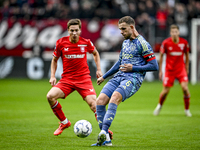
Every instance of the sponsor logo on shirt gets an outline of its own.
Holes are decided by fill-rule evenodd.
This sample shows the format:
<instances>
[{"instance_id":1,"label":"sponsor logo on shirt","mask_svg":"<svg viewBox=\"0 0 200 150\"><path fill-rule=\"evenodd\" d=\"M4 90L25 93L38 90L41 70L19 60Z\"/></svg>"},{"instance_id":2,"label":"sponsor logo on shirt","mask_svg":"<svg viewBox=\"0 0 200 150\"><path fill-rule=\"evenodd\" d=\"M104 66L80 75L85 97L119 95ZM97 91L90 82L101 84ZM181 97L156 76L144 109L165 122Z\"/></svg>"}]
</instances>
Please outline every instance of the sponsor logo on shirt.
<instances>
[{"instance_id":1,"label":"sponsor logo on shirt","mask_svg":"<svg viewBox=\"0 0 200 150\"><path fill-rule=\"evenodd\" d=\"M74 55L65 55L66 58L70 59L83 58L84 58L85 54L76 54L78 55L72 54Z\"/></svg>"},{"instance_id":2,"label":"sponsor logo on shirt","mask_svg":"<svg viewBox=\"0 0 200 150\"><path fill-rule=\"evenodd\" d=\"M170 55L175 56L181 56L182 54L182 52L171 52Z\"/></svg>"},{"instance_id":3,"label":"sponsor logo on shirt","mask_svg":"<svg viewBox=\"0 0 200 150\"><path fill-rule=\"evenodd\" d=\"M131 54L127 54L123 52L122 55L122 59L126 59L133 58L133 55Z\"/></svg>"},{"instance_id":4,"label":"sponsor logo on shirt","mask_svg":"<svg viewBox=\"0 0 200 150\"><path fill-rule=\"evenodd\" d=\"M86 47L88 45L78 45L78 47Z\"/></svg>"}]
</instances>

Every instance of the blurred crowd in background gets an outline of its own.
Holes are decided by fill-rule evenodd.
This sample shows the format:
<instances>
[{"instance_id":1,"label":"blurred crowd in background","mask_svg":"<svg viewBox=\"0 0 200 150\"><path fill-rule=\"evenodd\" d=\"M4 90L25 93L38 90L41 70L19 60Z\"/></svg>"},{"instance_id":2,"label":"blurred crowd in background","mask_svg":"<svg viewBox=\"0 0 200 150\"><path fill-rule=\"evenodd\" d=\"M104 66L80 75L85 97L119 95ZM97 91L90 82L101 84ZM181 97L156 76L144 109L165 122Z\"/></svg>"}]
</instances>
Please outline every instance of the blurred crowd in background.
<instances>
[{"instance_id":1,"label":"blurred crowd in background","mask_svg":"<svg viewBox=\"0 0 200 150\"><path fill-rule=\"evenodd\" d=\"M91 18L96 17L100 19L110 18L108 19L116 18L120 18L126 15L130 15L140 23L144 21L150 23L155 20L163 21L167 21L168 23L184 21L184 19L189 20L192 18L200 17L200 1L196 0L4 0L0 2L0 10L1 14L4 18L9 17L21 18L28 19L44 19L52 17L58 19L81 18Z\"/></svg>"},{"instance_id":2,"label":"blurred crowd in background","mask_svg":"<svg viewBox=\"0 0 200 150\"><path fill-rule=\"evenodd\" d=\"M156 43L160 43L169 34L168 30L169 25L175 23L180 27L181 36L189 40L190 38L190 27L192 18L200 18L200 0L4 0L0 2L0 18L4 19L9 18L15 20L22 19L27 20L56 19L64 20L74 18L86 19L90 20L93 19L100 20L113 19L117 19L122 17L126 15L130 15L135 19L136 23L136 27L139 32L156 47Z\"/></svg>"}]
</instances>

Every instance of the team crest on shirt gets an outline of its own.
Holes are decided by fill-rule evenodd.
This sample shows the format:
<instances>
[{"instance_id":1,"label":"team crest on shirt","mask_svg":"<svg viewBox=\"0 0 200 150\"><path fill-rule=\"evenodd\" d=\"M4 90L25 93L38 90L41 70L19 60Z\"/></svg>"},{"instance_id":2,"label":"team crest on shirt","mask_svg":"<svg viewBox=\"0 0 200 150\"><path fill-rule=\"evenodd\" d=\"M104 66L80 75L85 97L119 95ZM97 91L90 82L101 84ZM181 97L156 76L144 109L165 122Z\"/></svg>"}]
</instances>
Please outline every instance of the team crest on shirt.
<instances>
[{"instance_id":1,"label":"team crest on shirt","mask_svg":"<svg viewBox=\"0 0 200 150\"><path fill-rule=\"evenodd\" d=\"M133 44L132 42L131 47L131 51L134 51L136 48L136 44Z\"/></svg>"},{"instance_id":2,"label":"team crest on shirt","mask_svg":"<svg viewBox=\"0 0 200 150\"><path fill-rule=\"evenodd\" d=\"M174 48L170 47L169 46L169 50L172 50Z\"/></svg>"},{"instance_id":3,"label":"team crest on shirt","mask_svg":"<svg viewBox=\"0 0 200 150\"><path fill-rule=\"evenodd\" d=\"M185 48L184 44L178 44L178 45L182 51L183 49L184 51L184 46Z\"/></svg>"},{"instance_id":4,"label":"team crest on shirt","mask_svg":"<svg viewBox=\"0 0 200 150\"><path fill-rule=\"evenodd\" d=\"M85 47L80 47L81 52L84 53L85 51Z\"/></svg>"},{"instance_id":5,"label":"team crest on shirt","mask_svg":"<svg viewBox=\"0 0 200 150\"><path fill-rule=\"evenodd\" d=\"M85 47L88 45L81 44L83 45L78 45L78 47L80 47L81 52L84 53L85 51Z\"/></svg>"}]
</instances>

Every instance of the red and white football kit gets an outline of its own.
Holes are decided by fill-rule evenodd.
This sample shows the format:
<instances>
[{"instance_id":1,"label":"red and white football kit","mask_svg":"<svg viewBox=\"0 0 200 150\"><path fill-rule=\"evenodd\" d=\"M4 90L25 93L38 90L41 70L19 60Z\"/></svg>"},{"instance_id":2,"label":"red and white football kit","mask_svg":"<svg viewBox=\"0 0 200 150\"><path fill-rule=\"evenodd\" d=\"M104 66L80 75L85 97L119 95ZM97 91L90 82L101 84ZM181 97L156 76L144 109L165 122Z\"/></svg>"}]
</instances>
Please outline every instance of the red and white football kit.
<instances>
[{"instance_id":1,"label":"red and white football kit","mask_svg":"<svg viewBox=\"0 0 200 150\"><path fill-rule=\"evenodd\" d=\"M65 37L61 38L56 42L56 46L54 50L53 55L58 58L60 57L62 58L63 66L63 70L62 77L58 83L54 86L59 88L65 93L65 97L75 90L77 90L82 97L83 98L84 98L88 95L96 95L95 91L92 84L89 68L87 62L87 52L92 53L95 49L95 47L89 39L85 39L81 37L79 37L79 41L76 43L71 43L68 36Z\"/></svg>"},{"instance_id":2,"label":"red and white football kit","mask_svg":"<svg viewBox=\"0 0 200 150\"><path fill-rule=\"evenodd\" d=\"M179 38L179 43L175 43L173 42L171 37L165 39L162 44L160 50L161 53L166 53L166 64L165 73L163 81L163 85L169 87L173 86L174 80L177 79L178 79L179 83L188 81L188 78L185 66L184 59L184 53L188 52L189 51L189 47L188 42L184 39L180 37Z\"/></svg>"}]
</instances>

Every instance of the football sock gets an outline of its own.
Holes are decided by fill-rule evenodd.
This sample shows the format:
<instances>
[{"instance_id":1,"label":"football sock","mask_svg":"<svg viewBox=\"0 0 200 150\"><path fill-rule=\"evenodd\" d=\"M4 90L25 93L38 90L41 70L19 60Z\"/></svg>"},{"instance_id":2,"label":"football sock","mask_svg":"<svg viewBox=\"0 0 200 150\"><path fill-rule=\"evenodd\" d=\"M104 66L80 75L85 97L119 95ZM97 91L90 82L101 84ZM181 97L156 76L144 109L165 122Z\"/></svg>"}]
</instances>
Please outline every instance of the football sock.
<instances>
[{"instance_id":1,"label":"football sock","mask_svg":"<svg viewBox=\"0 0 200 150\"><path fill-rule=\"evenodd\" d=\"M111 140L109 134L110 133L106 133L106 141L110 141Z\"/></svg>"},{"instance_id":2,"label":"football sock","mask_svg":"<svg viewBox=\"0 0 200 150\"><path fill-rule=\"evenodd\" d=\"M190 109L189 108L190 102L190 95L186 96L184 96L184 105L186 110Z\"/></svg>"},{"instance_id":3,"label":"football sock","mask_svg":"<svg viewBox=\"0 0 200 150\"><path fill-rule=\"evenodd\" d=\"M66 118L62 110L62 107L58 101L56 101L56 103L51 107L54 113L61 122L65 120Z\"/></svg>"},{"instance_id":4,"label":"football sock","mask_svg":"<svg viewBox=\"0 0 200 150\"><path fill-rule=\"evenodd\" d=\"M106 111L106 106L102 105L97 105L96 107L97 119L99 126L100 129L102 129L102 125L103 121Z\"/></svg>"},{"instance_id":5,"label":"football sock","mask_svg":"<svg viewBox=\"0 0 200 150\"><path fill-rule=\"evenodd\" d=\"M111 124L114 119L116 113L117 107L117 105L113 103L109 103L107 112L106 113L103 121L102 130L103 130L107 131L105 132L108 133L108 130Z\"/></svg>"},{"instance_id":6,"label":"football sock","mask_svg":"<svg viewBox=\"0 0 200 150\"><path fill-rule=\"evenodd\" d=\"M166 98L167 97L160 94L159 101L160 105L162 106Z\"/></svg>"},{"instance_id":7,"label":"football sock","mask_svg":"<svg viewBox=\"0 0 200 150\"><path fill-rule=\"evenodd\" d=\"M60 122L63 124L67 124L68 123L68 119L67 118L63 121Z\"/></svg>"}]
</instances>

